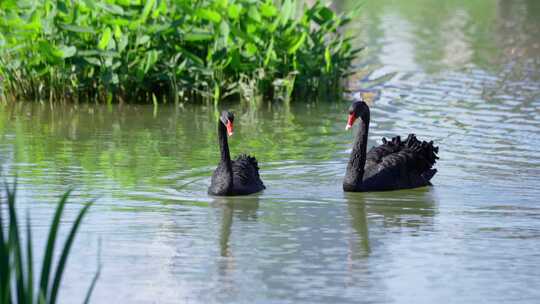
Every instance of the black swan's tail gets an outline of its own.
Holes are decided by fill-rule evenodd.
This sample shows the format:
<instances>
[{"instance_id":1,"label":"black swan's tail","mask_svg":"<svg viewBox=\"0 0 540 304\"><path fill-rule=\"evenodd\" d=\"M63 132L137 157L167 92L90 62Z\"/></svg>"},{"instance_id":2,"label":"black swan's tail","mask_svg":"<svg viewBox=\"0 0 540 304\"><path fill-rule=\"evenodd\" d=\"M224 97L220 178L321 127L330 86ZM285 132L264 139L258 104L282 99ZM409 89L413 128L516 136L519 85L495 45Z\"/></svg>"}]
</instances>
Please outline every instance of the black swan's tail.
<instances>
[{"instance_id":1,"label":"black swan's tail","mask_svg":"<svg viewBox=\"0 0 540 304\"><path fill-rule=\"evenodd\" d=\"M389 142L386 138L382 139L383 143L380 147L385 150L392 151L405 151L410 160L409 164L411 165L410 170L414 170L420 173L420 175L428 181L434 176L437 170L432 168L439 158L437 155L438 151L438 147L434 146L432 141L429 142L425 141L421 141L416 138L415 134L409 134L405 141L401 140L400 136L393 137Z\"/></svg>"},{"instance_id":2,"label":"black swan's tail","mask_svg":"<svg viewBox=\"0 0 540 304\"><path fill-rule=\"evenodd\" d=\"M429 181L435 174L438 171L432 168L436 162L439 158L437 155L438 151L438 147L434 146L432 141L429 142L425 141L419 141L414 134L409 134L407 138L403 144L404 148L405 148L413 153L417 169L425 179Z\"/></svg>"},{"instance_id":3,"label":"black swan's tail","mask_svg":"<svg viewBox=\"0 0 540 304\"><path fill-rule=\"evenodd\" d=\"M427 162L426 165L429 165L430 168L435 164L437 159L439 159L437 155L438 151L438 147L434 146L432 141L428 142L424 141L419 141L414 134L409 134L407 138L404 143L405 147L418 154Z\"/></svg>"},{"instance_id":4,"label":"black swan's tail","mask_svg":"<svg viewBox=\"0 0 540 304\"><path fill-rule=\"evenodd\" d=\"M245 165L248 165L255 169L258 173L259 170L258 163L256 159L256 158L246 154L241 154L237 156L236 161Z\"/></svg>"},{"instance_id":5,"label":"black swan's tail","mask_svg":"<svg viewBox=\"0 0 540 304\"><path fill-rule=\"evenodd\" d=\"M260 178L259 172L259 168L258 163L255 157L250 156L246 154L241 154L234 160L232 168L234 175L238 178L241 184L246 185L250 185L250 187L254 187L259 191L266 188Z\"/></svg>"}]
</instances>

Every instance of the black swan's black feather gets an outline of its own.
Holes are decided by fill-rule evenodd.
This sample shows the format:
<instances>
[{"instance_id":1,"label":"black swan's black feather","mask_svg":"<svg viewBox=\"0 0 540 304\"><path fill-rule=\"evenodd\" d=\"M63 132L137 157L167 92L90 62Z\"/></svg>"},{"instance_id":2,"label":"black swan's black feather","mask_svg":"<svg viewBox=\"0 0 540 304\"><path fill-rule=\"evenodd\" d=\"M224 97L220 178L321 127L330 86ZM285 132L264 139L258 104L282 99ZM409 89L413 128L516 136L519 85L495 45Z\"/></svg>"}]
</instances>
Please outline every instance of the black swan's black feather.
<instances>
[{"instance_id":1,"label":"black swan's black feather","mask_svg":"<svg viewBox=\"0 0 540 304\"><path fill-rule=\"evenodd\" d=\"M430 181L437 171L434 167L437 159L438 147L434 146L432 142L419 141L414 134L410 134L404 142L398 135L389 141L385 138L382 139L383 144L372 148L366 155L367 137L370 116L368 107L362 102L355 102L351 108L351 114L362 118L361 126L356 139L343 185L344 190L354 192L405 189L431 185Z\"/></svg>"},{"instance_id":2,"label":"black swan's black feather","mask_svg":"<svg viewBox=\"0 0 540 304\"><path fill-rule=\"evenodd\" d=\"M419 141L414 134L410 134L406 140L402 142L399 136L392 138L391 142L383 138L383 144L372 148L367 154L364 174L363 179L364 187L370 190L387 190L413 188L430 185L430 180L437 171L432 168L438 158L436 154L438 148L433 146L433 142Z\"/></svg>"},{"instance_id":3,"label":"black swan's black feather","mask_svg":"<svg viewBox=\"0 0 540 304\"><path fill-rule=\"evenodd\" d=\"M258 164L256 158L245 154L241 154L232 162L233 180L233 191L235 195L249 194L263 190L265 187L259 175L259 169Z\"/></svg>"}]
</instances>

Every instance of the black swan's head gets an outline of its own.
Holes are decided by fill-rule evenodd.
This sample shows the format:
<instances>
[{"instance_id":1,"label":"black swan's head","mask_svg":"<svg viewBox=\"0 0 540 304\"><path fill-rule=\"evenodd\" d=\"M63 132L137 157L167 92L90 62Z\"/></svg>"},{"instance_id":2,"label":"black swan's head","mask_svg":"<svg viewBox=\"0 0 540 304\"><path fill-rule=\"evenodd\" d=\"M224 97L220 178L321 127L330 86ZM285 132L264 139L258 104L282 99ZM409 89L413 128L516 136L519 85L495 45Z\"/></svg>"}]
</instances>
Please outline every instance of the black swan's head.
<instances>
[{"instance_id":1,"label":"black swan's head","mask_svg":"<svg viewBox=\"0 0 540 304\"><path fill-rule=\"evenodd\" d=\"M225 110L221 112L220 120L226 127L228 136L232 136L233 134L233 129L234 115L232 112Z\"/></svg>"},{"instance_id":2,"label":"black swan's head","mask_svg":"<svg viewBox=\"0 0 540 304\"><path fill-rule=\"evenodd\" d=\"M369 108L367 104L363 101L359 100L361 101L354 101L351 105L348 110L349 114L347 123L346 128L346 130L350 129L353 125L357 118L360 118L364 120L368 117L369 117Z\"/></svg>"}]
</instances>

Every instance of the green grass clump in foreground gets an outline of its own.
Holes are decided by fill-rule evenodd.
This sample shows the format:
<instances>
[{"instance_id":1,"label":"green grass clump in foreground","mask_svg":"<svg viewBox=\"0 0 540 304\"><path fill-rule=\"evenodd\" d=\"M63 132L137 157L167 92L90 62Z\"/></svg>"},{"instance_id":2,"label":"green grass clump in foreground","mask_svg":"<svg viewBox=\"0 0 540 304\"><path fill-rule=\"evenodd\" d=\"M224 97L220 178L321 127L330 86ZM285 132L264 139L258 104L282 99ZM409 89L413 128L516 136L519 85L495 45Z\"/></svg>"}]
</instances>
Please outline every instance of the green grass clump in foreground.
<instances>
[{"instance_id":1,"label":"green grass clump in foreground","mask_svg":"<svg viewBox=\"0 0 540 304\"><path fill-rule=\"evenodd\" d=\"M202 99L218 101L231 95L250 99L256 97L277 98L338 96L341 91L341 80L346 77L352 62L359 50L351 47L350 38L340 34L339 29L351 20L351 14L336 15L331 9L317 1L314 5L300 9L299 0L214 0L81 0L5 0L0 2L0 98L8 100L129 102L138 101L155 103L162 100Z\"/></svg>"},{"instance_id":2,"label":"green grass clump in foreground","mask_svg":"<svg viewBox=\"0 0 540 304\"><path fill-rule=\"evenodd\" d=\"M18 216L15 206L16 196L16 185L12 190L6 185L6 208L4 208L4 199L0 203L0 303L4 304L13 303L56 303L62 277L74 238L82 220L92 203L88 203L82 208L74 222L61 251L59 259L56 263L56 270L53 266L53 258L55 251L55 245L62 213L70 192L66 192L60 200L53 218L44 252L40 277L34 268L32 239L30 218L27 214L26 225L26 235L19 229ZM88 303L99 274L98 270L87 293L84 303ZM4 224L3 210L6 209L8 220Z\"/></svg>"}]
</instances>

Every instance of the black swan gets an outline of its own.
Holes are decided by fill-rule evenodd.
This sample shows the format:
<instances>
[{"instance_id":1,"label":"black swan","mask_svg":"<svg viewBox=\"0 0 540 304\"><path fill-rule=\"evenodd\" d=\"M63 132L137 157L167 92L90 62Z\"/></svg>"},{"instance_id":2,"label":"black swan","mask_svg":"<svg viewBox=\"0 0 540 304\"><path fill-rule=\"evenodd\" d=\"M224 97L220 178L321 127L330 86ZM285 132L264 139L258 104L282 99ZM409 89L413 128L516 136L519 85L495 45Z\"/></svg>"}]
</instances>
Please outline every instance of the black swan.
<instances>
[{"instance_id":1,"label":"black swan","mask_svg":"<svg viewBox=\"0 0 540 304\"><path fill-rule=\"evenodd\" d=\"M228 111L223 111L218 121L218 137L221 155L221 159L217 167L212 176L211 184L208 190L209 194L217 196L248 195L263 190L265 187L259 175L259 170L257 160L253 157L243 154L239 155L235 160L231 161L227 137L233 135L233 130L234 114Z\"/></svg>"},{"instance_id":2,"label":"black swan","mask_svg":"<svg viewBox=\"0 0 540 304\"><path fill-rule=\"evenodd\" d=\"M397 136L388 141L383 137L383 144L372 148L366 155L370 115L369 105L362 101L354 101L349 109L349 115L346 130L350 129L357 118L361 118L361 125L355 139L343 184L343 191L350 192L381 191L388 190L407 189L431 185L430 180L438 170L432 168L437 159L438 147L433 147L433 142L420 141L411 133L404 142Z\"/></svg>"}]
</instances>

